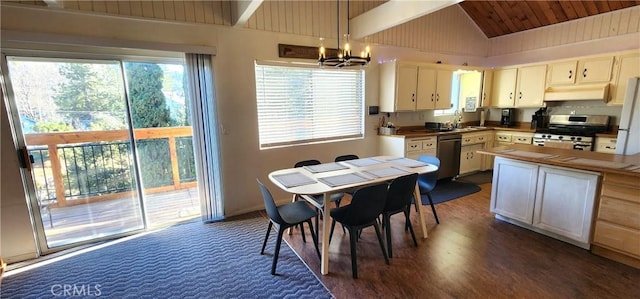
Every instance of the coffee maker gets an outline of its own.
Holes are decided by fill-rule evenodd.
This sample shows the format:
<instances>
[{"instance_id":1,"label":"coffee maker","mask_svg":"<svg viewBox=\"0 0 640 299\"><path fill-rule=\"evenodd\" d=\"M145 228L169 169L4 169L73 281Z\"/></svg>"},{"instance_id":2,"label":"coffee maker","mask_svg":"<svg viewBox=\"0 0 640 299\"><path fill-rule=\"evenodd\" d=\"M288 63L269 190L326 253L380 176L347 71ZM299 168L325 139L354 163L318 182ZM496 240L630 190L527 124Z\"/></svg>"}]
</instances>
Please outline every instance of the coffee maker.
<instances>
[{"instance_id":1,"label":"coffee maker","mask_svg":"<svg viewBox=\"0 0 640 299\"><path fill-rule=\"evenodd\" d=\"M516 117L515 112L515 108L503 108L505 109L501 109L501 113L500 126L506 127L510 127L515 125L515 121Z\"/></svg>"},{"instance_id":2,"label":"coffee maker","mask_svg":"<svg viewBox=\"0 0 640 299\"><path fill-rule=\"evenodd\" d=\"M531 128L532 129L539 129L548 128L549 122L549 116L547 112L547 108L546 107L542 107L532 115Z\"/></svg>"}]
</instances>

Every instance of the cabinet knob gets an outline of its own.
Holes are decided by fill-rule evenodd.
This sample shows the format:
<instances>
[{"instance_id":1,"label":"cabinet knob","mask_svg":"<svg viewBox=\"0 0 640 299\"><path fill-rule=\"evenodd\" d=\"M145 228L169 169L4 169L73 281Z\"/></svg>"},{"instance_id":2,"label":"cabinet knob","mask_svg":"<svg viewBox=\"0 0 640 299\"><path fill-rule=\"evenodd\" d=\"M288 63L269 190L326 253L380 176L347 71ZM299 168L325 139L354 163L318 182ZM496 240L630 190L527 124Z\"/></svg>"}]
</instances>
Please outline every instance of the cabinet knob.
<instances>
[{"instance_id":1,"label":"cabinet knob","mask_svg":"<svg viewBox=\"0 0 640 299\"><path fill-rule=\"evenodd\" d=\"M583 77L586 78L587 74L587 68L584 68L583 73Z\"/></svg>"},{"instance_id":2,"label":"cabinet knob","mask_svg":"<svg viewBox=\"0 0 640 299\"><path fill-rule=\"evenodd\" d=\"M434 100L434 96L435 96L432 92L431 99L432 103Z\"/></svg>"},{"instance_id":3,"label":"cabinet knob","mask_svg":"<svg viewBox=\"0 0 640 299\"><path fill-rule=\"evenodd\" d=\"M415 94L416 93L412 94L412 102L415 102Z\"/></svg>"},{"instance_id":4,"label":"cabinet knob","mask_svg":"<svg viewBox=\"0 0 640 299\"><path fill-rule=\"evenodd\" d=\"M522 99L522 92L519 92L519 99Z\"/></svg>"},{"instance_id":5,"label":"cabinet knob","mask_svg":"<svg viewBox=\"0 0 640 299\"><path fill-rule=\"evenodd\" d=\"M572 72L572 70L569 70L569 77L567 78L571 79L573 75Z\"/></svg>"},{"instance_id":6,"label":"cabinet knob","mask_svg":"<svg viewBox=\"0 0 640 299\"><path fill-rule=\"evenodd\" d=\"M439 94L436 94L436 101L439 101Z\"/></svg>"},{"instance_id":7,"label":"cabinet knob","mask_svg":"<svg viewBox=\"0 0 640 299\"><path fill-rule=\"evenodd\" d=\"M513 92L510 92L509 95L509 99L513 99Z\"/></svg>"}]
</instances>

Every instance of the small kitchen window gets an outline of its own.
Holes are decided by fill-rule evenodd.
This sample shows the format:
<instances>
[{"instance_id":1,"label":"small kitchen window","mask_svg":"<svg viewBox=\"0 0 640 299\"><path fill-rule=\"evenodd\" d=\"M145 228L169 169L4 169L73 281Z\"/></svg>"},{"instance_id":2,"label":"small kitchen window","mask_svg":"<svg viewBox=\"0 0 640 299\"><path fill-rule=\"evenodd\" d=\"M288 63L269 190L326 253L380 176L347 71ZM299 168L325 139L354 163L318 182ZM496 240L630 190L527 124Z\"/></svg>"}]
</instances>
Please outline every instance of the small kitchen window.
<instances>
[{"instance_id":1,"label":"small kitchen window","mask_svg":"<svg viewBox=\"0 0 640 299\"><path fill-rule=\"evenodd\" d=\"M364 71L360 69L356 70L283 65L262 63L255 63L257 109L260 149L265 149L279 147L362 138L364 130Z\"/></svg>"}]
</instances>

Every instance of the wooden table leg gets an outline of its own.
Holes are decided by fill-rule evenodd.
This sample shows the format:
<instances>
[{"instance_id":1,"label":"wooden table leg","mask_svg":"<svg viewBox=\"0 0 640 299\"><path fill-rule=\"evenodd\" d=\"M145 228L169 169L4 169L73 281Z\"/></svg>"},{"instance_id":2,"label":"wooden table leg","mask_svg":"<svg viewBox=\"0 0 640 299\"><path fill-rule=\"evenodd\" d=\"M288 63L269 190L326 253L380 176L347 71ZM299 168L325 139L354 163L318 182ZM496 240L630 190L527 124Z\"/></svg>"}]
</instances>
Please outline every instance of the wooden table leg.
<instances>
[{"instance_id":1,"label":"wooden table leg","mask_svg":"<svg viewBox=\"0 0 640 299\"><path fill-rule=\"evenodd\" d=\"M295 202L297 199L297 194L293 194L292 197L292 202ZM292 229L291 227L287 229L287 232L290 236L292 233Z\"/></svg>"},{"instance_id":2,"label":"wooden table leg","mask_svg":"<svg viewBox=\"0 0 640 299\"><path fill-rule=\"evenodd\" d=\"M427 238L428 234L427 230L425 217L423 211L423 207L421 199L420 191L417 183L416 183L414 191L414 197L419 221L423 234L423 238Z\"/></svg>"},{"instance_id":3,"label":"wooden table leg","mask_svg":"<svg viewBox=\"0 0 640 299\"><path fill-rule=\"evenodd\" d=\"M321 271L322 275L327 275L329 272L329 239L331 219L329 206L331 193L324 193L323 219L322 230L323 232L322 237L321 260Z\"/></svg>"}]
</instances>

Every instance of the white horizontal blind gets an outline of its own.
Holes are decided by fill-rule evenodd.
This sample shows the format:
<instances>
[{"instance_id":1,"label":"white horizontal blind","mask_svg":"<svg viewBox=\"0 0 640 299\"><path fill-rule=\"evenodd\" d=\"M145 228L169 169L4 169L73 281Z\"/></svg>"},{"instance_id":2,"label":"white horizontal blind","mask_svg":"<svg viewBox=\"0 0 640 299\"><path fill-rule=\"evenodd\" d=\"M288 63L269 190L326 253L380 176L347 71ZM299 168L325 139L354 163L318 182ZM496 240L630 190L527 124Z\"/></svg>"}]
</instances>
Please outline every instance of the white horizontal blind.
<instances>
[{"instance_id":1,"label":"white horizontal blind","mask_svg":"<svg viewBox=\"0 0 640 299\"><path fill-rule=\"evenodd\" d=\"M327 69L267 65L255 64L260 149L266 148L363 137L364 75L364 70Z\"/></svg>"}]
</instances>

